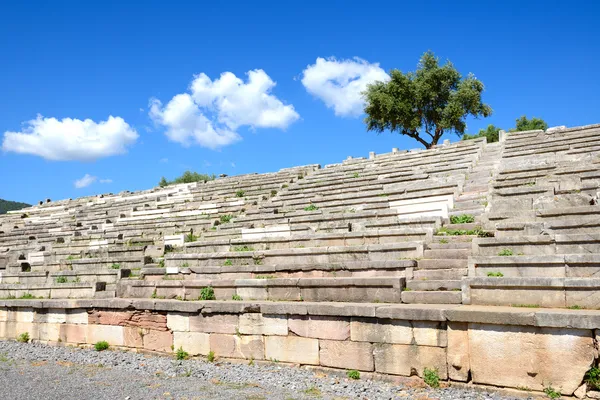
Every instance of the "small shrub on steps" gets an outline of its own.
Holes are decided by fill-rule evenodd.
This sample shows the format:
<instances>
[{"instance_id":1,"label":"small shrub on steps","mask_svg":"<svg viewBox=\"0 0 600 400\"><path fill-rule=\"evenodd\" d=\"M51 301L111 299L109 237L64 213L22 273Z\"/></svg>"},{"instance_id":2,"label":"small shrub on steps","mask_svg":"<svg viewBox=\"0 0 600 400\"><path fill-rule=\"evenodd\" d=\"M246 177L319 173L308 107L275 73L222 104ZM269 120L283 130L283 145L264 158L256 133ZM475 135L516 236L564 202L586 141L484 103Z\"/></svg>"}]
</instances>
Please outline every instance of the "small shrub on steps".
<instances>
[{"instance_id":1,"label":"small shrub on steps","mask_svg":"<svg viewBox=\"0 0 600 400\"><path fill-rule=\"evenodd\" d=\"M454 215L450 216L450 220L451 224L473 223L475 220L474 216L467 214L463 214L461 215Z\"/></svg>"},{"instance_id":2,"label":"small shrub on steps","mask_svg":"<svg viewBox=\"0 0 600 400\"><path fill-rule=\"evenodd\" d=\"M199 300L216 300L214 289L210 286L203 288L200 293Z\"/></svg>"}]
</instances>

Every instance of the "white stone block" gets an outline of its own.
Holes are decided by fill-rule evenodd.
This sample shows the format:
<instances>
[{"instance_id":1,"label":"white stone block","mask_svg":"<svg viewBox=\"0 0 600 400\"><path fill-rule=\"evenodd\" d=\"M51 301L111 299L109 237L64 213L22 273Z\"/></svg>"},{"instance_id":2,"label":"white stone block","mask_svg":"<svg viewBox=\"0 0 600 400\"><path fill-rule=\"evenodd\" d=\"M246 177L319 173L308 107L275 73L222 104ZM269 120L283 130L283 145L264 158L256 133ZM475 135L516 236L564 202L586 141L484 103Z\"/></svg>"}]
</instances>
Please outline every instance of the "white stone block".
<instances>
[{"instance_id":1,"label":"white stone block","mask_svg":"<svg viewBox=\"0 0 600 400\"><path fill-rule=\"evenodd\" d=\"M166 246L168 245L177 247L178 246L183 246L184 242L184 234L180 234L178 235L165 235L164 238L164 245Z\"/></svg>"},{"instance_id":2,"label":"white stone block","mask_svg":"<svg viewBox=\"0 0 600 400\"><path fill-rule=\"evenodd\" d=\"M404 200L390 201L389 205L391 209L396 210L400 219L407 218L412 218L428 216L439 216L443 218L448 218L448 211L454 207L454 195L446 195L444 196L435 196Z\"/></svg>"}]
</instances>

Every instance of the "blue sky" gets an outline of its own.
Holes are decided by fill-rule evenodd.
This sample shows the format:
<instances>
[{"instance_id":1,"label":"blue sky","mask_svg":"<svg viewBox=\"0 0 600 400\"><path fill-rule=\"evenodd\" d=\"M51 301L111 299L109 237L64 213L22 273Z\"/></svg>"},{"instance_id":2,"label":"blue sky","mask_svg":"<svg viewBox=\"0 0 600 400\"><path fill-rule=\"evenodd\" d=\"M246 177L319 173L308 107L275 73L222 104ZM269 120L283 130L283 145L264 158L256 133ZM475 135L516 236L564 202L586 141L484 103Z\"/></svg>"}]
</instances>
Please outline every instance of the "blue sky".
<instances>
[{"instance_id":1,"label":"blue sky","mask_svg":"<svg viewBox=\"0 0 600 400\"><path fill-rule=\"evenodd\" d=\"M495 111L488 119L467 121L470 133L491 123L509 129L519 115L538 116L553 125L575 126L600 122L600 67L599 3L594 1L486 2L355 2L349 1L259 2L71 1L39 2L25 1L0 4L0 132L5 142L0 155L0 198L34 203L43 198L58 199L125 190L139 190L155 186L162 175L172 179L188 168L199 172L236 174L273 171L296 165L339 162L349 156L367 156L369 151L389 152L393 146L405 149L421 147L411 139L388 133L379 135L366 131L350 91L327 87L324 75L358 70L362 78L379 76L393 68L413 71L422 53L432 49L442 60L449 59L464 75L471 71L487 86L483 98ZM28 135L48 135L26 150ZM68 138L72 128L85 135L81 143ZM7 146L7 132L21 135ZM314 69L318 57L324 58L322 68ZM116 118L109 127L101 124L111 116ZM75 182L88 174L89 178L76 188ZM247 72L257 70L252 82ZM314 72L309 83L305 70Z\"/></svg>"}]
</instances>

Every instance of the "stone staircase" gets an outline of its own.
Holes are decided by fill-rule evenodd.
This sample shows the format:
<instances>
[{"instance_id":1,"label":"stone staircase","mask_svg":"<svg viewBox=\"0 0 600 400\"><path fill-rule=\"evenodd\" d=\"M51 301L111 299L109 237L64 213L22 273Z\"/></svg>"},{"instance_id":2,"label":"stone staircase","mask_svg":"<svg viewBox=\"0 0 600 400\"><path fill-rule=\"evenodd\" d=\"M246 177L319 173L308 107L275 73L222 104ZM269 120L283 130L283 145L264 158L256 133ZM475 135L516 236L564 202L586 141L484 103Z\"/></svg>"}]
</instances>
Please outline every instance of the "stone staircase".
<instances>
[{"instance_id":1,"label":"stone staircase","mask_svg":"<svg viewBox=\"0 0 600 400\"><path fill-rule=\"evenodd\" d=\"M469 215L474 217L476 221L470 223L450 224L444 225L435 237L433 242L425 245L423 258L419 260L417 269L413 271L412 279L408 275L406 287L401 296L404 303L434 304L458 304L462 303L461 284L462 277L467 276L468 259L471 254L471 241L478 235L446 235L442 233L445 229L455 231L459 230L469 232L486 226L485 214L488 207L488 195L489 183L494 179L501 156L501 143L486 144L479 161L468 175L462 192L455 200L454 209L450 211L450 216Z\"/></svg>"}]
</instances>

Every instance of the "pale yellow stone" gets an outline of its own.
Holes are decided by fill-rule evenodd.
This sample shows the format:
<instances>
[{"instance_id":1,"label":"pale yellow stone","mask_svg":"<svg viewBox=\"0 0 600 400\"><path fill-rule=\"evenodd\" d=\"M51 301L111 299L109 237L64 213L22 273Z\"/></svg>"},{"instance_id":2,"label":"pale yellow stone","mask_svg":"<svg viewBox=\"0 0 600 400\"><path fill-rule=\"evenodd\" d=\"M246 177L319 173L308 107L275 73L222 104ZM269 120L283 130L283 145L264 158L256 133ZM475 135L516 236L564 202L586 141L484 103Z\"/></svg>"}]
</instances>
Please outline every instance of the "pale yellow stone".
<instances>
[{"instance_id":1,"label":"pale yellow stone","mask_svg":"<svg viewBox=\"0 0 600 400\"><path fill-rule=\"evenodd\" d=\"M258 335L246 335L242 336L238 335L214 334L210 334L210 350L214 352L216 356L220 357L231 358L251 359L260 360L264 359L264 348L263 337Z\"/></svg>"},{"instance_id":2,"label":"pale yellow stone","mask_svg":"<svg viewBox=\"0 0 600 400\"><path fill-rule=\"evenodd\" d=\"M72 310L67 310L66 315L66 323L73 324L88 324L88 314L86 310L84 309L70 309Z\"/></svg>"},{"instance_id":3,"label":"pale yellow stone","mask_svg":"<svg viewBox=\"0 0 600 400\"><path fill-rule=\"evenodd\" d=\"M470 369L469 356L468 326L467 323L453 322L448 322L447 339L448 344L447 357L449 379L453 380L467 382L468 380L468 374Z\"/></svg>"},{"instance_id":4,"label":"pale yellow stone","mask_svg":"<svg viewBox=\"0 0 600 400\"><path fill-rule=\"evenodd\" d=\"M376 344L374 348L375 368L376 372L398 375L409 376L416 374L421 377L423 377L424 368L436 369L441 379L447 379L446 358L446 348L411 345L383 344Z\"/></svg>"},{"instance_id":5,"label":"pale yellow stone","mask_svg":"<svg viewBox=\"0 0 600 400\"><path fill-rule=\"evenodd\" d=\"M350 323L348 318L329 316L290 316L288 320L289 331L299 336L322 339L339 340L348 340L350 337Z\"/></svg>"},{"instance_id":6,"label":"pale yellow stone","mask_svg":"<svg viewBox=\"0 0 600 400\"><path fill-rule=\"evenodd\" d=\"M17 311L14 312L14 320L18 322L33 322L34 320L34 312L32 308L28 308L24 309L21 309Z\"/></svg>"},{"instance_id":7,"label":"pale yellow stone","mask_svg":"<svg viewBox=\"0 0 600 400\"><path fill-rule=\"evenodd\" d=\"M169 330L180 332L188 332L190 329L190 323L189 314L180 313L172 312L167 313L167 326Z\"/></svg>"},{"instance_id":8,"label":"pale yellow stone","mask_svg":"<svg viewBox=\"0 0 600 400\"><path fill-rule=\"evenodd\" d=\"M60 324L60 336L61 340L65 343L78 344L88 343L87 337L88 327L87 325L65 324Z\"/></svg>"},{"instance_id":9,"label":"pale yellow stone","mask_svg":"<svg viewBox=\"0 0 600 400\"><path fill-rule=\"evenodd\" d=\"M239 331L241 334L256 335L288 335L288 324L286 316L266 315L255 313L248 313L240 315L239 324Z\"/></svg>"},{"instance_id":10,"label":"pale yellow stone","mask_svg":"<svg viewBox=\"0 0 600 400\"><path fill-rule=\"evenodd\" d=\"M107 341L109 345L116 346L121 346L125 345L124 334L124 327L120 326L104 325L87 325L87 331L86 336L89 344L94 344L100 341Z\"/></svg>"},{"instance_id":11,"label":"pale yellow stone","mask_svg":"<svg viewBox=\"0 0 600 400\"><path fill-rule=\"evenodd\" d=\"M226 333L233 334L237 331L239 323L238 315L230 314L205 314L207 315L200 314L200 315L189 316L189 330L194 332L217 333Z\"/></svg>"},{"instance_id":12,"label":"pale yellow stone","mask_svg":"<svg viewBox=\"0 0 600 400\"><path fill-rule=\"evenodd\" d=\"M38 314L45 317L39 322L54 323L58 324L65 323L66 323L67 319L66 317L66 313L64 309L49 309L47 313L43 314Z\"/></svg>"},{"instance_id":13,"label":"pale yellow stone","mask_svg":"<svg viewBox=\"0 0 600 400\"><path fill-rule=\"evenodd\" d=\"M286 336L268 336L264 338L265 342L265 358L268 360L277 360L287 362L305 364L319 365L319 341L316 339Z\"/></svg>"},{"instance_id":14,"label":"pale yellow stone","mask_svg":"<svg viewBox=\"0 0 600 400\"><path fill-rule=\"evenodd\" d=\"M28 333L31 340L35 340L39 339L39 324L35 324L31 322L16 322L14 325L14 331L11 337L17 338L24 333Z\"/></svg>"},{"instance_id":15,"label":"pale yellow stone","mask_svg":"<svg viewBox=\"0 0 600 400\"><path fill-rule=\"evenodd\" d=\"M210 334L198 332L179 332L177 331L173 333L174 347L175 352L181 347L192 356L201 355L207 355L210 350Z\"/></svg>"},{"instance_id":16,"label":"pale yellow stone","mask_svg":"<svg viewBox=\"0 0 600 400\"><path fill-rule=\"evenodd\" d=\"M540 328L525 326L512 326L477 324L469 324L469 343L470 359L473 382L498 386L517 387L526 387L541 391L550 384L557 390L564 394L571 395L580 385L586 372L591 366L594 360L594 344L591 330L585 330L562 328Z\"/></svg>"},{"instance_id":17,"label":"pale yellow stone","mask_svg":"<svg viewBox=\"0 0 600 400\"><path fill-rule=\"evenodd\" d=\"M371 319L353 318L351 322L351 340L355 341L385 343L404 344L411 344L413 339L413 330L410 321L400 320L392 320L388 323L377 323L377 319Z\"/></svg>"},{"instance_id":18,"label":"pale yellow stone","mask_svg":"<svg viewBox=\"0 0 600 400\"><path fill-rule=\"evenodd\" d=\"M5 310L0 310L0 322L3 322L8 321L8 312Z\"/></svg>"},{"instance_id":19,"label":"pale yellow stone","mask_svg":"<svg viewBox=\"0 0 600 400\"><path fill-rule=\"evenodd\" d=\"M364 371L373 371L374 367L373 352L371 343L360 342L325 340L319 340L320 352L320 365L331 367L347 369L354 369Z\"/></svg>"},{"instance_id":20,"label":"pale yellow stone","mask_svg":"<svg viewBox=\"0 0 600 400\"><path fill-rule=\"evenodd\" d=\"M440 329L440 322L428 321L412 321L414 341L417 345L447 347L447 336L446 329Z\"/></svg>"},{"instance_id":21,"label":"pale yellow stone","mask_svg":"<svg viewBox=\"0 0 600 400\"><path fill-rule=\"evenodd\" d=\"M60 325L62 324L56 323L41 323L43 324L38 324L39 340L50 341L58 341L60 337Z\"/></svg>"}]
</instances>

